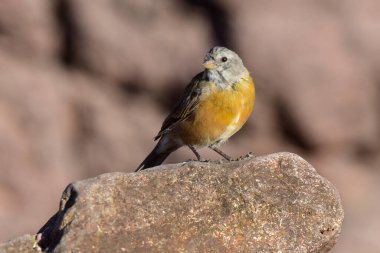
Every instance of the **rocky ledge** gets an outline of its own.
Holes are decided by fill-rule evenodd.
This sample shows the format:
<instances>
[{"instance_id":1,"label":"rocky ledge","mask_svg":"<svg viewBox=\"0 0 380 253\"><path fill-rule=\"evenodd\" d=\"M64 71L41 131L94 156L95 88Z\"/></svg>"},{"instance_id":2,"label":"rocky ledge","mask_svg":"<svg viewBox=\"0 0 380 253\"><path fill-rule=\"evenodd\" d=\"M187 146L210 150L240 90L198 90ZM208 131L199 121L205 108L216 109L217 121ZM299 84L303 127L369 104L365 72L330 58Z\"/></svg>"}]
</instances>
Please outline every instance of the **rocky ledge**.
<instances>
[{"instance_id":1,"label":"rocky ledge","mask_svg":"<svg viewBox=\"0 0 380 253\"><path fill-rule=\"evenodd\" d=\"M344 214L340 198L336 188L328 181L319 175L313 167L299 156L288 153L279 153L226 163L210 162L190 162L172 165L165 165L137 173L110 173L69 185L64 192L60 204L59 210L40 230L36 235L26 235L0 245L0 252L34 252L38 251L57 252L327 252L335 244L340 233Z\"/></svg>"}]
</instances>

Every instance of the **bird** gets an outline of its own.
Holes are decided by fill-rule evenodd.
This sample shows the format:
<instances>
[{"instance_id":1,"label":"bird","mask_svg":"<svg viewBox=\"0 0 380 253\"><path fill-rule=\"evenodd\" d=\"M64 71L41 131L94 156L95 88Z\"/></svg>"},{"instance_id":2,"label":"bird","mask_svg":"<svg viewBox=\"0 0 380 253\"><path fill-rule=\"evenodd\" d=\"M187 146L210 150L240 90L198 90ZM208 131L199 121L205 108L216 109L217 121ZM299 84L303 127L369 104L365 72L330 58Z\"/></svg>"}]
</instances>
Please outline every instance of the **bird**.
<instances>
[{"instance_id":1,"label":"bird","mask_svg":"<svg viewBox=\"0 0 380 253\"><path fill-rule=\"evenodd\" d=\"M255 98L255 86L249 71L247 70L238 54L228 48L219 46L215 46L209 50L206 54L203 62L204 70L196 75L186 87L184 93L170 113L163 122L160 130L154 139L159 141L151 152L135 170L136 172L162 164L169 155L180 147L187 146L195 155L197 160L201 161L201 157L197 150L204 147L209 147L227 160L231 161L233 159L218 148L225 142L243 126L249 117L254 108Z\"/></svg>"}]
</instances>

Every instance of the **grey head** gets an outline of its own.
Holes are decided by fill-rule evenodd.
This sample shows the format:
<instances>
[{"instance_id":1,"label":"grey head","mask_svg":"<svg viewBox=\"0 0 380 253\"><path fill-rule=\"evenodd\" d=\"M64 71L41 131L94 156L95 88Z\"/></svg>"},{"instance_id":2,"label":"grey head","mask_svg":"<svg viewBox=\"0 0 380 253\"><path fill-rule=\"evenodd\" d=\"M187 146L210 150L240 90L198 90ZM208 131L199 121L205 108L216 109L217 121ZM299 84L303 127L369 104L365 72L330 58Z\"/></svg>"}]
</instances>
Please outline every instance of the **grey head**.
<instances>
[{"instance_id":1,"label":"grey head","mask_svg":"<svg viewBox=\"0 0 380 253\"><path fill-rule=\"evenodd\" d=\"M212 81L220 81L226 85L230 85L234 84L240 80L246 70L240 57L233 51L223 47L216 46L211 49L206 55L203 64L205 68L205 73L208 79Z\"/></svg>"}]
</instances>

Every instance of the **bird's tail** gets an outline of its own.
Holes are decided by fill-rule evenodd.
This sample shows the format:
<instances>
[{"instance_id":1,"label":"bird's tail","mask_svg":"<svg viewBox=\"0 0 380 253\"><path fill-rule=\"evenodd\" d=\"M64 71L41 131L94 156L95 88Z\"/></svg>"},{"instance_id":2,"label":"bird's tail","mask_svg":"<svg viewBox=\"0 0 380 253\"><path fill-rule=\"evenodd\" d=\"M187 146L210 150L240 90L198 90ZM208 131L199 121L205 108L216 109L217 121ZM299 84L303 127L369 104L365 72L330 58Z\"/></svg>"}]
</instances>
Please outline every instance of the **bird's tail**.
<instances>
[{"instance_id":1,"label":"bird's tail","mask_svg":"<svg viewBox=\"0 0 380 253\"><path fill-rule=\"evenodd\" d=\"M137 168L135 171L136 172L162 164L165 159L175 150L179 148L178 147L174 147L168 148L163 149L162 147L167 145L162 145L161 139L159 142L151 152Z\"/></svg>"}]
</instances>

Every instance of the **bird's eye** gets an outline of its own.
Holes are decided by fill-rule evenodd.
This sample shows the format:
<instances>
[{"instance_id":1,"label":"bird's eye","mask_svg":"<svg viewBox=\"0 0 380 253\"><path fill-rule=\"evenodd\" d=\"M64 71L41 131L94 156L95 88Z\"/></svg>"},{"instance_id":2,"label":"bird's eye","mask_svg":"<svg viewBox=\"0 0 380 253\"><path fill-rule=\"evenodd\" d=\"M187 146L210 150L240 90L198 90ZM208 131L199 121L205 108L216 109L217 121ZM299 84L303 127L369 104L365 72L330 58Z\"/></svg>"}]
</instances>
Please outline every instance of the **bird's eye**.
<instances>
[{"instance_id":1,"label":"bird's eye","mask_svg":"<svg viewBox=\"0 0 380 253\"><path fill-rule=\"evenodd\" d=\"M227 57L223 57L221 58L222 62L225 62L229 59Z\"/></svg>"}]
</instances>

